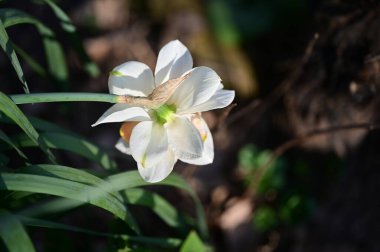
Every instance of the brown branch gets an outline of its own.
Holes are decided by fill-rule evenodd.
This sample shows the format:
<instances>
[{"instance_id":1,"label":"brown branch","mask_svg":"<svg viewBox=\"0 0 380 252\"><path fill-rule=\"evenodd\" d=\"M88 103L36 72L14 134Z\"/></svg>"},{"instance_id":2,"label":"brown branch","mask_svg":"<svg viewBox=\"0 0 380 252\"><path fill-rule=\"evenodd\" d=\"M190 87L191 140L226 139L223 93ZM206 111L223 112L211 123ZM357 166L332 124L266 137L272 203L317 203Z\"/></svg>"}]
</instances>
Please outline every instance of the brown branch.
<instances>
[{"instance_id":1,"label":"brown branch","mask_svg":"<svg viewBox=\"0 0 380 252\"><path fill-rule=\"evenodd\" d=\"M285 80L281 82L273 92L263 101L258 100L254 100L249 104L229 117L228 121L226 123L226 127L231 125L242 118L243 118L249 114L253 114L255 116L251 116L250 123L253 124L261 115L261 114L267 110L277 102L280 97L290 89L293 84L301 75L307 62L309 61L313 51L316 43L319 38L319 33L315 33L313 37L308 44L306 48L303 56L298 65L299 65Z\"/></svg>"}]
</instances>

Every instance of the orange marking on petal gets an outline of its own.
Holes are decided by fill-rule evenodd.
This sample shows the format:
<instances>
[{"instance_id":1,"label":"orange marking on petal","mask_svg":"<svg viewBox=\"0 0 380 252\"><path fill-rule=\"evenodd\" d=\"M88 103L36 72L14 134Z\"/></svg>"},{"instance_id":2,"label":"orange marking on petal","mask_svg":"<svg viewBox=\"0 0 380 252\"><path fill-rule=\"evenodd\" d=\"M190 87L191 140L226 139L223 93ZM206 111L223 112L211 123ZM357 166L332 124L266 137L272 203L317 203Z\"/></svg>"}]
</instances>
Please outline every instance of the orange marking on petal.
<instances>
[{"instance_id":1,"label":"orange marking on petal","mask_svg":"<svg viewBox=\"0 0 380 252\"><path fill-rule=\"evenodd\" d=\"M133 128L139 123L137 122L124 122L121 127L119 131L119 133L122 139L123 139L127 142L129 142Z\"/></svg>"}]
</instances>

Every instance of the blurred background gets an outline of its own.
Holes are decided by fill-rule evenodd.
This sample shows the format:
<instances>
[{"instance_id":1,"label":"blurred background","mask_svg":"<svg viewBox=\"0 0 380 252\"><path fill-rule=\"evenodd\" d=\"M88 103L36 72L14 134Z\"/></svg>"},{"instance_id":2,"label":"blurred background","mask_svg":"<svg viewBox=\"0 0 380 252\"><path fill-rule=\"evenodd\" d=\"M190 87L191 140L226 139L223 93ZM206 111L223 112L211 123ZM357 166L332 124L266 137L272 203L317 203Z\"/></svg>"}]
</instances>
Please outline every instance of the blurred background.
<instances>
[{"instance_id":1,"label":"blurred background","mask_svg":"<svg viewBox=\"0 0 380 252\"><path fill-rule=\"evenodd\" d=\"M170 40L179 39L192 53L194 65L212 67L221 77L226 89L236 90L236 98L233 105L224 109L202 114L214 134L215 148L215 160L213 164L199 167L182 163L176 165L175 170L189 182L200 197L206 212L212 245L216 251L380 251L380 213L380 136L377 130L379 126L380 48L380 6L378 1L310 0L80 0L56 2L68 14L76 28L80 38L67 36L51 9L32 1L1 1L1 7L19 9L39 19L51 29L62 46L63 55L55 55L58 62L52 70L44 53L43 44L35 26L29 25L10 27L7 31L21 53L26 52L41 65L35 65L26 55L20 59L31 92L99 92L108 93L107 84L108 73L117 65L130 60L142 61L154 69L158 50ZM108 151L124 170L136 169L133 159L119 153L114 149L120 125L112 124L89 127L110 105L92 103L56 104L22 105L24 112L53 122L84 136ZM0 82L6 94L22 93L17 77L4 53L0 59ZM95 229L106 224L106 218L100 213L92 214L95 222L80 214L73 213L62 221L84 224ZM167 232L158 218L149 213L135 209L137 215L141 214L147 233L153 235ZM61 164L97 169L93 163L69 153L56 153ZM159 192L180 209L191 209L191 202L179 193L159 188ZM61 238L74 243L71 251L86 251L88 244L85 236L59 233ZM32 233L33 240L54 242L54 232L37 231ZM91 244L93 251L102 251L103 240ZM87 55L77 49L82 42ZM48 244L39 251L51 251Z\"/></svg>"}]
</instances>

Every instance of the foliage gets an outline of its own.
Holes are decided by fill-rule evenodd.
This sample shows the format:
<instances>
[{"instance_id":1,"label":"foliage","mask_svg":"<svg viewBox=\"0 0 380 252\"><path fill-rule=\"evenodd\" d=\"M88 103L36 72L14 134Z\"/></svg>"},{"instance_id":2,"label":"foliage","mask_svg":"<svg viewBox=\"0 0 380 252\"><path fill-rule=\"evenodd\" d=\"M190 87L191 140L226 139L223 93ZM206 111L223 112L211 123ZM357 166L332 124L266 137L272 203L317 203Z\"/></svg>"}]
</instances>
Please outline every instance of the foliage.
<instances>
[{"instance_id":1,"label":"foliage","mask_svg":"<svg viewBox=\"0 0 380 252\"><path fill-rule=\"evenodd\" d=\"M81 234L92 241L102 238L109 241L109 251L146 251L152 249L156 251L191 251L190 247L204 249L208 234L203 209L197 196L185 180L174 174L164 181L155 185L170 187L184 191L192 198L196 214L195 218L186 213L180 211L162 196L146 187L152 184L143 181L136 171L123 171L117 164L111 155L81 136L62 128L54 123L26 115L1 89L0 94L0 196L1 200L0 215L0 235L3 242L0 248L9 251L34 251L36 246L46 248L50 246L43 241L36 241L31 234L51 230L58 232L59 239L55 239L54 249L69 250L71 245L65 245L65 238L68 232ZM63 89L70 89L68 82L69 73L64 49L51 28L43 22L23 11L11 8L0 8L0 44L16 73L25 92L29 92L29 88L33 83L27 83L21 63L25 62L36 73L58 84ZM75 28L68 16L56 3L50 0L44 0L35 4L42 4L53 12L83 64L84 70L91 76L96 76L99 72L98 68L89 58L85 52ZM40 35L46 58L46 67L33 58L29 53L12 42L7 30L10 26L33 25ZM62 218L71 214L83 212L86 218L93 219L96 212L94 208L98 208L108 216L103 218L109 221L109 229L100 231L61 222ZM152 237L144 233L139 226L145 220L130 209L139 206L145 208L155 214L162 221L165 230L170 230L169 235L157 237ZM71 153L87 160L98 167L98 171L84 167L70 167L57 163L56 156L62 153Z\"/></svg>"},{"instance_id":2,"label":"foliage","mask_svg":"<svg viewBox=\"0 0 380 252\"><path fill-rule=\"evenodd\" d=\"M259 170L263 172L259 183L255 189L262 200L260 202L257 207L253 218L253 222L256 228L260 231L266 231L281 226L289 226L301 223L309 217L314 208L313 197L308 193L310 189L307 184L301 184L305 179L310 176L310 167L301 162L296 163L292 166L282 158L277 159L267 165L273 154L268 150L258 150L254 145L247 145L241 149L239 155L240 169L244 176L245 183L248 187L252 186L252 182L257 175ZM293 176L301 178L295 181L291 180Z\"/></svg>"}]
</instances>

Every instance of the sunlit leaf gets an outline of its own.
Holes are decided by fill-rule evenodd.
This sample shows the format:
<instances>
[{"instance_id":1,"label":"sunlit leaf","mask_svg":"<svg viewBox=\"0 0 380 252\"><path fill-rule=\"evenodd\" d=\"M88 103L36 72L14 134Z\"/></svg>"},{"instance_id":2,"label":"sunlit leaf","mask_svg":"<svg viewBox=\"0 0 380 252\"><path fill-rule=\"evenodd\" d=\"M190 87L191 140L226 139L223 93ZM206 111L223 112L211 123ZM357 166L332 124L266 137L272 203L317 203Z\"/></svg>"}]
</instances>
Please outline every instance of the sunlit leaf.
<instances>
[{"instance_id":1,"label":"sunlit leaf","mask_svg":"<svg viewBox=\"0 0 380 252\"><path fill-rule=\"evenodd\" d=\"M123 200L122 196L117 192L110 190L111 185L106 181L84 170L74 168L60 165L44 164L40 164L36 165L30 165L19 169L18 172L52 177L61 178L63 179L95 186L99 189L103 190L111 194L115 197L120 201L124 201Z\"/></svg>"},{"instance_id":2,"label":"sunlit leaf","mask_svg":"<svg viewBox=\"0 0 380 252\"><path fill-rule=\"evenodd\" d=\"M64 166L58 165L41 164L39 165L32 165L22 168L19 172L37 175L42 175L61 178L90 185L93 185L106 191L125 203L136 205L140 205L148 207L154 212L166 223L171 227L175 228L178 232L183 233L187 230L183 230L186 226L184 219L173 206L158 194L139 188L131 188L123 192L124 199L119 193L113 189L113 185L108 182L97 177L85 171ZM68 203L63 205L65 208L69 206L77 207L75 203L66 202ZM50 202L50 206L49 209L51 209L52 204ZM59 203L55 203L56 206Z\"/></svg>"},{"instance_id":3,"label":"sunlit leaf","mask_svg":"<svg viewBox=\"0 0 380 252\"><path fill-rule=\"evenodd\" d=\"M31 252L35 251L33 244L26 231L21 223L17 218L17 217L5 210L0 209L0 236L9 252Z\"/></svg>"},{"instance_id":4,"label":"sunlit leaf","mask_svg":"<svg viewBox=\"0 0 380 252\"><path fill-rule=\"evenodd\" d=\"M205 246L202 241L198 235L195 231L191 231L193 232L190 232L180 249L180 252L203 252L207 251Z\"/></svg>"},{"instance_id":5,"label":"sunlit leaf","mask_svg":"<svg viewBox=\"0 0 380 252\"><path fill-rule=\"evenodd\" d=\"M9 37L5 29L5 27L2 21L0 19L0 45L11 61L11 63L16 72L19 79L22 84L25 93L29 93L29 89L23 72L20 63L9 39Z\"/></svg>"},{"instance_id":6,"label":"sunlit leaf","mask_svg":"<svg viewBox=\"0 0 380 252\"><path fill-rule=\"evenodd\" d=\"M98 187L91 186L84 184L59 178L37 175L17 173L0 173L0 190L32 192L58 196L76 200L94 205L110 212L119 218L125 221L133 230L135 227L131 221L128 216L126 207L116 198L112 195Z\"/></svg>"}]
</instances>

